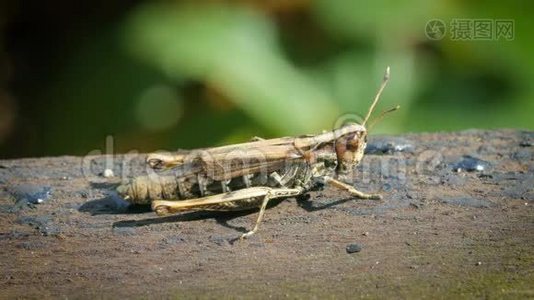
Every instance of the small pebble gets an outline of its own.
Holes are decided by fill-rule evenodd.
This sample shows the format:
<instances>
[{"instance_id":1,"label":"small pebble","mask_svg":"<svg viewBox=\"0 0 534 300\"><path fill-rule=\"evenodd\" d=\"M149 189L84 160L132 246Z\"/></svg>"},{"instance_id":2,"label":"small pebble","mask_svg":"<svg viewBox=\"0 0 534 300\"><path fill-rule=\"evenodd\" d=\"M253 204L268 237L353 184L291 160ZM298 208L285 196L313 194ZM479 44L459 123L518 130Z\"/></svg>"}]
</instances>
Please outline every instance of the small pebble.
<instances>
[{"instance_id":1,"label":"small pebble","mask_svg":"<svg viewBox=\"0 0 534 300\"><path fill-rule=\"evenodd\" d=\"M396 152L404 152L413 153L415 149L414 145L408 140L401 138L393 138L376 138L368 144L365 150L365 154L392 154Z\"/></svg>"},{"instance_id":2,"label":"small pebble","mask_svg":"<svg viewBox=\"0 0 534 300\"><path fill-rule=\"evenodd\" d=\"M369 232L365 232L361 235L366 236L370 235L369 234Z\"/></svg>"},{"instance_id":3,"label":"small pebble","mask_svg":"<svg viewBox=\"0 0 534 300\"><path fill-rule=\"evenodd\" d=\"M485 170L490 167L490 166L489 162L467 155L466 155L462 157L462 160L453 165L453 171L457 172L459 173L464 171L471 172L475 171L480 172Z\"/></svg>"},{"instance_id":4,"label":"small pebble","mask_svg":"<svg viewBox=\"0 0 534 300\"><path fill-rule=\"evenodd\" d=\"M354 253L360 252L362 249L361 245L359 244L353 243L355 244L349 244L346 248L347 253L351 254Z\"/></svg>"},{"instance_id":5,"label":"small pebble","mask_svg":"<svg viewBox=\"0 0 534 300\"><path fill-rule=\"evenodd\" d=\"M105 169L103 173L103 177L108 178L113 177L114 175L113 170L109 169Z\"/></svg>"},{"instance_id":6,"label":"small pebble","mask_svg":"<svg viewBox=\"0 0 534 300\"><path fill-rule=\"evenodd\" d=\"M482 263L480 261L476 263L476 266L480 266Z\"/></svg>"},{"instance_id":7,"label":"small pebble","mask_svg":"<svg viewBox=\"0 0 534 300\"><path fill-rule=\"evenodd\" d=\"M26 204L40 204L50 199L51 193L51 187L47 186L22 185L21 185L13 187L9 190L16 200L16 206L20 208Z\"/></svg>"}]
</instances>

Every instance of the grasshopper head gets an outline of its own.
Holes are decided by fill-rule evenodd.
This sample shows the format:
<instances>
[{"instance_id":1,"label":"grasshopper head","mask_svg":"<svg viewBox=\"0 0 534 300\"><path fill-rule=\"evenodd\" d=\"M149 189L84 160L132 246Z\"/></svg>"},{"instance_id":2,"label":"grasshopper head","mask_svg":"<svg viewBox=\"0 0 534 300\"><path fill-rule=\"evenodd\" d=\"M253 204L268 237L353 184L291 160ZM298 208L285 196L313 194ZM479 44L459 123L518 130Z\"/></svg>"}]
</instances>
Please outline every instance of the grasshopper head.
<instances>
[{"instance_id":1,"label":"grasshopper head","mask_svg":"<svg viewBox=\"0 0 534 300\"><path fill-rule=\"evenodd\" d=\"M355 166L362 160L367 140L367 133L366 128L358 124L348 124L339 129L340 135L335 141L335 151L337 158L337 162L336 173L340 175L349 173L353 168Z\"/></svg>"},{"instance_id":2,"label":"grasshopper head","mask_svg":"<svg viewBox=\"0 0 534 300\"><path fill-rule=\"evenodd\" d=\"M380 98L380 96L388 82L390 75L390 68L387 66L382 82L376 95L361 125L353 123L345 125L338 129L334 132L336 136L335 143L335 150L337 158L336 174L340 175L349 173L353 168L356 165L362 160L367 141L367 133L366 124ZM378 119L380 119L386 114L399 108L397 107L381 113Z\"/></svg>"},{"instance_id":3,"label":"grasshopper head","mask_svg":"<svg viewBox=\"0 0 534 300\"><path fill-rule=\"evenodd\" d=\"M347 174L356 165L362 160L367 143L368 132L364 125L352 123L353 124L348 124L334 131L336 137L334 147L337 159L336 174ZM377 120L379 120L387 113L397 110L399 106L393 108L382 112ZM374 121L370 126L374 125Z\"/></svg>"}]
</instances>

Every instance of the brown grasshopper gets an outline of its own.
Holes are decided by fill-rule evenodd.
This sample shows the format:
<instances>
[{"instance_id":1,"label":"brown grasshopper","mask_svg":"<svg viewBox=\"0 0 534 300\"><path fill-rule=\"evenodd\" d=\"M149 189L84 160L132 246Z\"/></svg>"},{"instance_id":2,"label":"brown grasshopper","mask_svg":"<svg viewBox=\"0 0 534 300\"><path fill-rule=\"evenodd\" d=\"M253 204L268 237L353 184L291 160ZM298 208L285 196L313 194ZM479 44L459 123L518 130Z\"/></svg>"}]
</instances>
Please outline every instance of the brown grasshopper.
<instances>
[{"instance_id":1,"label":"brown grasshopper","mask_svg":"<svg viewBox=\"0 0 534 300\"><path fill-rule=\"evenodd\" d=\"M300 195L328 184L346 191L361 199L381 199L380 195L363 193L347 183L347 176L362 159L367 140L367 131L365 125L374 109L389 78L389 66L383 80L371 106L361 125L353 123L346 124L337 129L317 135L268 139L255 138L250 142L219 147L186 151L170 154L149 154L146 160L149 167L160 172L155 176L147 176L134 178L127 184L119 186L117 190L122 197L131 203L142 204L151 204L152 208L159 216L177 212L202 210L221 211L243 210L260 207L260 211L254 228L241 236L241 239L249 237L257 231L265 212L269 200Z\"/></svg>"}]
</instances>

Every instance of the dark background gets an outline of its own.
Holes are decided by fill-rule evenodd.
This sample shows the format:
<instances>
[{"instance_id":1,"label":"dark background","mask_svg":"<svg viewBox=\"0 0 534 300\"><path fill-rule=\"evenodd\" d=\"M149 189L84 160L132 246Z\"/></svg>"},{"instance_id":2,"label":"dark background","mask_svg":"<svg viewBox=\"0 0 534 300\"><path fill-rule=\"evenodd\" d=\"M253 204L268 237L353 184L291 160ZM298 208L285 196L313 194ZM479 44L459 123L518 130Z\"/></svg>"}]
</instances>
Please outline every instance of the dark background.
<instances>
[{"instance_id":1,"label":"dark background","mask_svg":"<svg viewBox=\"0 0 534 300\"><path fill-rule=\"evenodd\" d=\"M259 1L6 1L0 7L0 158L58 155L84 155L96 149L104 150L107 135L113 137L113 152L169 150L225 144L246 140L252 136L270 137L318 132L332 128L347 113L365 114L387 65L391 65L392 77L377 110L385 109L400 104L402 109L386 118L372 130L373 134L505 127L534 128L534 94L534 72L533 5L525 1L372 1L325 0ZM452 23L454 19L481 20L513 20L513 37L498 36L493 30L490 40L456 39ZM426 24L433 19L442 19L446 30L441 40L434 40L425 34Z\"/></svg>"}]
</instances>

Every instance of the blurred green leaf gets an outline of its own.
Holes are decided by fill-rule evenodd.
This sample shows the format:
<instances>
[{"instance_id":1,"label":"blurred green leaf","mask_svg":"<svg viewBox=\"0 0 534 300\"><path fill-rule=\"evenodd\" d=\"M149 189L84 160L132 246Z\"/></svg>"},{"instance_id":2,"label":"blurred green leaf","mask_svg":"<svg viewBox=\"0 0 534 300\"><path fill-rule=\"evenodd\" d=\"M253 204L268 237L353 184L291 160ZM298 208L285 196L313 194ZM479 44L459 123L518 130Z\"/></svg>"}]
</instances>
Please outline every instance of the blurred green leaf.
<instances>
[{"instance_id":1,"label":"blurred green leaf","mask_svg":"<svg viewBox=\"0 0 534 300\"><path fill-rule=\"evenodd\" d=\"M232 101L266 127L275 128L278 133L295 134L329 128L339 113L339 108L323 90L314 85L313 81L293 66L281 53L278 47L274 28L264 16L241 7L220 5L198 6L149 5L140 7L133 15L131 21L126 28L128 35L126 45L141 58L175 79L180 80L184 78L200 80L218 88Z\"/></svg>"}]
</instances>

